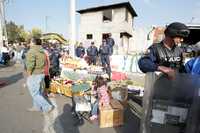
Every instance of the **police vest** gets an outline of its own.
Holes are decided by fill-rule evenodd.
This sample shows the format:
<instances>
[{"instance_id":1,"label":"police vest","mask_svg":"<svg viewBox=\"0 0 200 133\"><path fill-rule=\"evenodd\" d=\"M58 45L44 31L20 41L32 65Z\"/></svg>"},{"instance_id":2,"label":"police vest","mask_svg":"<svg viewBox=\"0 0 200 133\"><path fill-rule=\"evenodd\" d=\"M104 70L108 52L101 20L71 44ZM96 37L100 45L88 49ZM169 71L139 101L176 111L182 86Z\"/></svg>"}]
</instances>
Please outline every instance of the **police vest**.
<instances>
[{"instance_id":1,"label":"police vest","mask_svg":"<svg viewBox=\"0 0 200 133\"><path fill-rule=\"evenodd\" d=\"M157 43L159 44L154 44L153 47L155 47L156 51L155 52L158 60L157 61L158 64L164 66L174 68L180 68L182 64L182 52L181 48L180 48L176 46L171 49L169 49L166 47L165 47L163 43Z\"/></svg>"}]
</instances>

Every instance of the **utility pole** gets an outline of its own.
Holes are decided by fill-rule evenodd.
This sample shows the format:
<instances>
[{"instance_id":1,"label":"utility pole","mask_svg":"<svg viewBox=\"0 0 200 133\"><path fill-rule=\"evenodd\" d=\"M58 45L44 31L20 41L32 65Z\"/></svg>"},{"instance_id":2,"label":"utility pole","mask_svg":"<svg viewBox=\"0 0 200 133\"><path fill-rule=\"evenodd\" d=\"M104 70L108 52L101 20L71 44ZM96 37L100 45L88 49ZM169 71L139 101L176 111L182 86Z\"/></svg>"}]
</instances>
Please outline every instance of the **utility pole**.
<instances>
[{"instance_id":1,"label":"utility pole","mask_svg":"<svg viewBox=\"0 0 200 133\"><path fill-rule=\"evenodd\" d=\"M75 55L75 51L74 53L75 49L76 37L76 17L75 19L76 15L76 10L75 12L76 6L76 0L70 0L70 54L73 58Z\"/></svg>"},{"instance_id":2,"label":"utility pole","mask_svg":"<svg viewBox=\"0 0 200 133\"><path fill-rule=\"evenodd\" d=\"M2 48L3 44L3 40L7 40L6 36L7 38L7 36L5 24L5 11L4 4L5 0L0 0L0 50Z\"/></svg>"}]
</instances>

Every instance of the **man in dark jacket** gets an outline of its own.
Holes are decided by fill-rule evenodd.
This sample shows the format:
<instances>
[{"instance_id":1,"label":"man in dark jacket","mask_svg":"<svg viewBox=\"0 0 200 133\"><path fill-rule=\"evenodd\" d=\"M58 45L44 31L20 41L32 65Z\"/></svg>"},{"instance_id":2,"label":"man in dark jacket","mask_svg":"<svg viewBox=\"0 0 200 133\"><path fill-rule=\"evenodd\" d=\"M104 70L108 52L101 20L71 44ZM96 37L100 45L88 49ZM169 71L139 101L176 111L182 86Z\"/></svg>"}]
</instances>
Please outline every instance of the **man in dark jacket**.
<instances>
[{"instance_id":1,"label":"man in dark jacket","mask_svg":"<svg viewBox=\"0 0 200 133\"><path fill-rule=\"evenodd\" d=\"M83 58L83 57L85 54L85 49L82 44L81 42L77 48L76 47L75 53L77 57Z\"/></svg>"},{"instance_id":2,"label":"man in dark jacket","mask_svg":"<svg viewBox=\"0 0 200 133\"><path fill-rule=\"evenodd\" d=\"M185 24L177 22L176 22L169 24L166 28L164 32L165 36L165 38L159 43L154 44L149 47L144 56L141 57L138 63L140 70L145 73L148 72L152 72L159 71L165 74L161 75L153 84L151 88L150 82L148 88L149 90L145 92L144 96L146 96L146 100L143 100L144 110L146 117L144 117L144 119L143 126L145 130L149 130L150 126L150 122L152 118L153 102L151 101L156 100L161 100L165 99L166 102L172 101L175 103L181 101L175 100L178 99L183 99L181 102L186 102L187 100L183 94L187 93L186 92L183 88L179 90L179 88L174 87L174 80L167 80L170 79L176 79L176 71L183 72L185 71L184 68L182 61L182 54L183 50L177 45L179 45L183 42L184 38L188 37L188 36L190 32L188 28ZM187 119L186 131L187 130L191 130L192 129L188 126L187 126L190 119L190 115L189 113L189 121ZM186 129L185 128L184 126L180 128L181 132ZM186 133L194 133L192 132L187 132L183 131ZM166 75L167 77L169 79L166 79Z\"/></svg>"},{"instance_id":3,"label":"man in dark jacket","mask_svg":"<svg viewBox=\"0 0 200 133\"><path fill-rule=\"evenodd\" d=\"M182 58L182 52L183 52L181 48L177 46L177 45L182 43L184 38L188 36L189 35L189 31L187 26L184 24L177 22L169 24L164 32L165 36L164 40L159 43L153 45L149 47L144 56L142 57L141 58L138 63L141 70L141 71L145 72L149 72L160 71L166 74L170 77L174 75L175 70L178 69L179 71L183 71Z\"/></svg>"},{"instance_id":4,"label":"man in dark jacket","mask_svg":"<svg viewBox=\"0 0 200 133\"><path fill-rule=\"evenodd\" d=\"M60 66L59 68L60 64L59 59L61 55L60 54L58 50L56 49L51 49L50 56L49 54L50 64L50 70L49 68L50 78L52 78L60 75Z\"/></svg>"},{"instance_id":5,"label":"man in dark jacket","mask_svg":"<svg viewBox=\"0 0 200 133\"><path fill-rule=\"evenodd\" d=\"M87 53L87 54L89 57L91 64L96 65L97 56L98 54L98 50L96 46L95 47L94 42L91 42L91 46L89 48L88 46Z\"/></svg>"},{"instance_id":6,"label":"man in dark jacket","mask_svg":"<svg viewBox=\"0 0 200 133\"><path fill-rule=\"evenodd\" d=\"M113 38L112 39L112 34L110 32L109 35L107 39L106 40L107 44L109 45L111 50L110 55L114 54L113 53L113 47L115 44L115 42Z\"/></svg>"},{"instance_id":7,"label":"man in dark jacket","mask_svg":"<svg viewBox=\"0 0 200 133\"><path fill-rule=\"evenodd\" d=\"M109 45L107 44L105 39L104 38L101 47L100 45L99 52L102 65L106 71L107 75L108 73L109 79L110 81L111 77L111 70L110 61L111 49Z\"/></svg>"}]
</instances>

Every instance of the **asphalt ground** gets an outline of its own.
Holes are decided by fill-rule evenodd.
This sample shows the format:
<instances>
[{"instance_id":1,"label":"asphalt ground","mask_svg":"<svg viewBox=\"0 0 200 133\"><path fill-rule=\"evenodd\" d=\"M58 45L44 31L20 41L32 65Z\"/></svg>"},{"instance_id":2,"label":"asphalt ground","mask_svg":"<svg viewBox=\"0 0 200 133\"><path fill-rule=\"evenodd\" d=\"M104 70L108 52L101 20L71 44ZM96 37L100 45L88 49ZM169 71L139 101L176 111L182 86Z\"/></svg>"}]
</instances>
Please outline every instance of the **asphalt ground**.
<instances>
[{"instance_id":1,"label":"asphalt ground","mask_svg":"<svg viewBox=\"0 0 200 133\"><path fill-rule=\"evenodd\" d=\"M122 126L111 128L99 128L98 122L90 123L86 119L82 125L75 125L77 119L71 115L71 109L72 103L70 98L60 95L56 95L56 98L51 98L50 101L54 104L56 108L52 112L48 114L39 112L28 112L27 109L32 106L32 100L27 88L24 85L26 78L23 73L23 66L19 64L12 64L11 66L5 67L0 66L0 81L6 82L0 86L0 107L1 105L0 114L0 133L139 133L139 120L127 107L124 111L124 125Z\"/></svg>"}]
</instances>

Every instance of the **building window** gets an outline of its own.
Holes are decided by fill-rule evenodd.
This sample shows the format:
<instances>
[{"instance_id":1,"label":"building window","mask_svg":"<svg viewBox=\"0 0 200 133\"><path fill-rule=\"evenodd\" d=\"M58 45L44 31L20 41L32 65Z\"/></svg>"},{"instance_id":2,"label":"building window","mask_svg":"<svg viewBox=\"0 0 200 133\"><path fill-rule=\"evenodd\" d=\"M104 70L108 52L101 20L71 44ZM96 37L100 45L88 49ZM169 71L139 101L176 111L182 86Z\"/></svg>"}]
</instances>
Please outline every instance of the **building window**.
<instances>
[{"instance_id":1,"label":"building window","mask_svg":"<svg viewBox=\"0 0 200 133\"><path fill-rule=\"evenodd\" d=\"M129 19L128 13L128 9L126 9L125 12L125 21L129 22L128 21L128 17Z\"/></svg>"},{"instance_id":2,"label":"building window","mask_svg":"<svg viewBox=\"0 0 200 133\"><path fill-rule=\"evenodd\" d=\"M104 10L103 13L103 22L106 21L112 21L112 9L107 9L109 10Z\"/></svg>"},{"instance_id":3,"label":"building window","mask_svg":"<svg viewBox=\"0 0 200 133\"><path fill-rule=\"evenodd\" d=\"M91 34L87 34L86 37L88 39L93 39L93 35Z\"/></svg>"}]
</instances>

